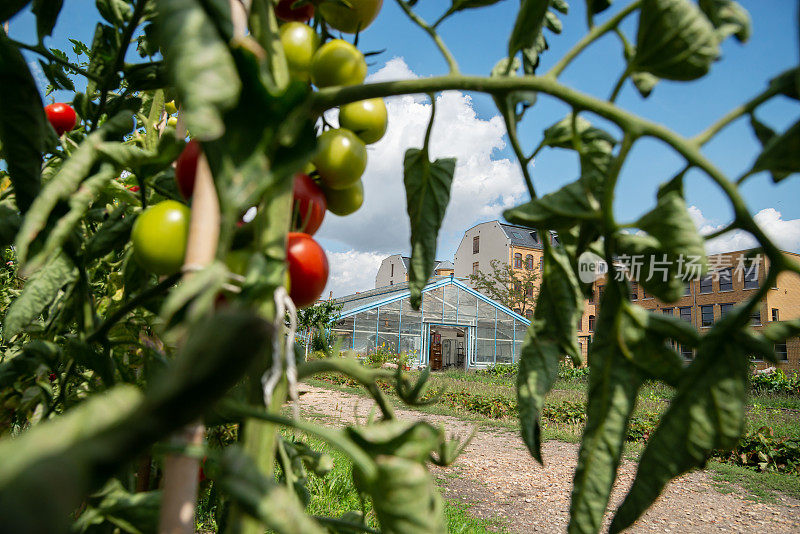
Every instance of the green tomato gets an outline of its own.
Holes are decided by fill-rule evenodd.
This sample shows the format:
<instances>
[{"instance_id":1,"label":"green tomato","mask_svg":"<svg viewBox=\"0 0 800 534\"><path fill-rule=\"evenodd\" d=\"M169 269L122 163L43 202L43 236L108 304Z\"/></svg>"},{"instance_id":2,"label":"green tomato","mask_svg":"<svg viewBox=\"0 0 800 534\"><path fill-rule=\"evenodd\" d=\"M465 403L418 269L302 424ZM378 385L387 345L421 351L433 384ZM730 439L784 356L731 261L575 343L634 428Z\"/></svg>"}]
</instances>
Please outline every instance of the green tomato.
<instances>
[{"instance_id":1,"label":"green tomato","mask_svg":"<svg viewBox=\"0 0 800 534\"><path fill-rule=\"evenodd\" d=\"M284 51L290 73L292 79L306 82L310 80L310 70L313 56L319 46L319 37L315 31L307 25L299 22L289 22L280 26L280 38Z\"/></svg>"},{"instance_id":2,"label":"green tomato","mask_svg":"<svg viewBox=\"0 0 800 534\"><path fill-rule=\"evenodd\" d=\"M172 115L176 113L177 113L177 108L175 103L173 99L172 101L166 102L165 105L165 109L168 115Z\"/></svg>"},{"instance_id":3,"label":"green tomato","mask_svg":"<svg viewBox=\"0 0 800 534\"><path fill-rule=\"evenodd\" d=\"M345 33L356 33L364 30L374 21L381 9L383 0L348 0L349 6L336 0L332 0L322 3L318 8L328 24L331 27Z\"/></svg>"},{"instance_id":4,"label":"green tomato","mask_svg":"<svg viewBox=\"0 0 800 534\"><path fill-rule=\"evenodd\" d=\"M358 210L363 204L364 198L363 182L359 179L356 183L345 189L335 190L337 189L324 189L328 211L339 216L346 216L351 214Z\"/></svg>"},{"instance_id":5,"label":"green tomato","mask_svg":"<svg viewBox=\"0 0 800 534\"><path fill-rule=\"evenodd\" d=\"M312 161L318 172L325 188L332 189L346 189L358 181L366 168L367 160L367 153L365 145L352 131L340 128L323 132L318 139L318 152Z\"/></svg>"},{"instance_id":6,"label":"green tomato","mask_svg":"<svg viewBox=\"0 0 800 534\"><path fill-rule=\"evenodd\" d=\"M375 143L382 138L386 131L387 127L388 118L386 106L382 98L374 98L346 104L340 108L339 121L341 127L351 130L363 140L367 144Z\"/></svg>"},{"instance_id":7,"label":"green tomato","mask_svg":"<svg viewBox=\"0 0 800 534\"><path fill-rule=\"evenodd\" d=\"M341 86L362 84L368 71L364 56L355 46L341 39L334 39L321 46L314 54L311 65L311 79L317 87Z\"/></svg>"},{"instance_id":8,"label":"green tomato","mask_svg":"<svg viewBox=\"0 0 800 534\"><path fill-rule=\"evenodd\" d=\"M185 205L173 200L166 200L149 207L139 214L133 226L131 236L134 258L145 270L161 275L168 275L178 272L182 267L186 251L191 215L190 209Z\"/></svg>"}]
</instances>

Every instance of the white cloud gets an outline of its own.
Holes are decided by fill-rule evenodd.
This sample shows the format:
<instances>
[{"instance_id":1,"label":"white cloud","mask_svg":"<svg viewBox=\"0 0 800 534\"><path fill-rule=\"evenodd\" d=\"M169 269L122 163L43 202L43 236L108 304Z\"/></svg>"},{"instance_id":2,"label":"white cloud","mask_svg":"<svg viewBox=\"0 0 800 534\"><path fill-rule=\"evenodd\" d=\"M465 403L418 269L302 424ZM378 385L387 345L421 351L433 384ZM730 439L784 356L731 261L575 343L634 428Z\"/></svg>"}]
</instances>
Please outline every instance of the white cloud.
<instances>
[{"instance_id":1,"label":"white cloud","mask_svg":"<svg viewBox=\"0 0 800 534\"><path fill-rule=\"evenodd\" d=\"M494 159L495 151L505 148L506 131L501 117L497 115L487 120L478 117L470 96L455 90L438 94L435 121L430 148L432 158L456 157L457 163L450 201L439 237L439 256L443 259L452 256L465 230L478 222L499 218L503 210L520 202L526 192L517 163L506 158ZM381 141L368 147L369 161L363 180L365 191L365 204L357 213L344 218L328 215L318 234L321 238L333 240L354 251L374 253L382 257L395 253L408 253L410 232L403 181L403 157L408 148L421 147L432 108L425 96L395 96L386 100L389 117L387 133ZM393 58L366 81L371 82L417 78L402 58ZM365 277L359 290L372 288L375 280ZM336 111L327 116L332 123L336 124Z\"/></svg>"},{"instance_id":2,"label":"white cloud","mask_svg":"<svg viewBox=\"0 0 800 534\"><path fill-rule=\"evenodd\" d=\"M368 252L350 251L346 252L327 252L329 267L329 276L328 283L322 297L327 298L332 290L335 297L339 297L373 288L375 277L382 259L385 258L383 254Z\"/></svg>"},{"instance_id":3,"label":"white cloud","mask_svg":"<svg viewBox=\"0 0 800 534\"><path fill-rule=\"evenodd\" d=\"M767 236L781 249L794 252L800 251L800 219L783 219L782 214L774 208L765 208L754 215L754 220ZM741 230L735 230L707 242L706 247L708 254L746 249L756 246L757 242L752 235ZM719 224L706 218L698 207L693 205L688 208L690 215L701 234L707 235L723 228L725 224Z\"/></svg>"}]
</instances>

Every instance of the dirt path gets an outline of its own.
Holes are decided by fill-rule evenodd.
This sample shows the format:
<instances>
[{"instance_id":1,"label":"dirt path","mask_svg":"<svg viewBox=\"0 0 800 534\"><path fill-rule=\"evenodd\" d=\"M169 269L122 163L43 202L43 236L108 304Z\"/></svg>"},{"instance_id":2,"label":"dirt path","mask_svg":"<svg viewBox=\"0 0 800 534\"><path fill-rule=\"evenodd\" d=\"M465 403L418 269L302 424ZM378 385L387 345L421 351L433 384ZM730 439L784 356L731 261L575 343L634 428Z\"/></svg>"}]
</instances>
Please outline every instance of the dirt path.
<instances>
[{"instance_id":1,"label":"dirt path","mask_svg":"<svg viewBox=\"0 0 800 534\"><path fill-rule=\"evenodd\" d=\"M498 428L481 429L454 466L447 468L432 468L447 498L468 503L472 514L477 517L502 519L510 532L564 532L567 524L572 478L577 460L578 445L553 441L545 443L542 448L546 463L543 468L531 458L517 433ZM658 501L630 531L684 533L713 532L800 532L800 501L779 495L777 504L756 503L736 494L723 494L716 491L708 474L697 471L684 476L671 483ZM341 392L303 385L302 405L307 413L324 416L327 422L335 425L352 423L357 417L364 422L373 404L372 400ZM445 425L448 434L467 436L473 424L453 417L426 414L409 410L396 410L398 418L413 420L423 418L431 422ZM620 503L633 480L635 469L634 462L624 461L611 498L614 509Z\"/></svg>"}]
</instances>

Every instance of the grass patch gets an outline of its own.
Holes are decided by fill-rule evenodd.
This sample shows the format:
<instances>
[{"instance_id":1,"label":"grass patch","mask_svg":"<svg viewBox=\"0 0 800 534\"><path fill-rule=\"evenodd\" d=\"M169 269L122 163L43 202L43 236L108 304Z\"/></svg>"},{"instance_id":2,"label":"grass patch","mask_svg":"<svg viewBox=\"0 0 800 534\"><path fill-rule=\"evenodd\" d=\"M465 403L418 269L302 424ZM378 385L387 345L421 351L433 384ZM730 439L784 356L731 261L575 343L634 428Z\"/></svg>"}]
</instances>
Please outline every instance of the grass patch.
<instances>
[{"instance_id":1,"label":"grass patch","mask_svg":"<svg viewBox=\"0 0 800 534\"><path fill-rule=\"evenodd\" d=\"M769 472L757 472L751 469L725 463L711 462L707 465L709 473L714 481L715 488L722 493L738 493L751 500L764 503L773 503L777 501L776 494L781 493L800 500L800 477L793 475Z\"/></svg>"}]
</instances>

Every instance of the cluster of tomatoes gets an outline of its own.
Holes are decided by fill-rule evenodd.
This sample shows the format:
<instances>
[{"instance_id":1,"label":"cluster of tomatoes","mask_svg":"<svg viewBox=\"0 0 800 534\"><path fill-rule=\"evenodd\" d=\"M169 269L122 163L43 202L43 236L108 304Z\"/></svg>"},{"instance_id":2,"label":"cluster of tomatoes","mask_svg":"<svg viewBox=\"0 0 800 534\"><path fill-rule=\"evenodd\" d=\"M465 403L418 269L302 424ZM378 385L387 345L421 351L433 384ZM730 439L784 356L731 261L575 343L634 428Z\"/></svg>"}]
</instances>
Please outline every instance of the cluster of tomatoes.
<instances>
[{"instance_id":1,"label":"cluster of tomatoes","mask_svg":"<svg viewBox=\"0 0 800 534\"><path fill-rule=\"evenodd\" d=\"M367 165L367 145L382 139L387 127L387 112L384 100L377 98L344 105L339 110L339 128L325 130L318 138L318 150L305 171L294 176L293 226L287 241L288 278L285 284L298 308L312 305L322 294L328 279L328 262L323 249L312 237L322 223L326 210L343 217L360 209L364 199L361 177ZM275 7L276 16L281 19L280 36L291 78L321 87L362 84L368 69L364 56L354 45L342 39L333 39L320 46L320 35L307 23L318 9L328 27L347 33L355 33L364 29L374 20L382 6L382 0L348 0L349 5L333 0L309 3L294 7L298 0L280 0ZM148 271L161 275L173 274L181 269L185 256L191 212L185 204L174 200L165 200L147 208L136 218L131 235L134 258ZM202 148L198 141L190 140L175 163L176 187L185 200L190 200L193 194L197 164ZM75 127L75 111L67 104L52 104L46 108L47 116L59 136ZM251 251L245 249L231 252L225 261L232 272L242 275L246 273ZM169 124L174 126L177 109L173 101L165 105Z\"/></svg>"}]
</instances>

